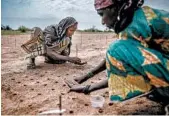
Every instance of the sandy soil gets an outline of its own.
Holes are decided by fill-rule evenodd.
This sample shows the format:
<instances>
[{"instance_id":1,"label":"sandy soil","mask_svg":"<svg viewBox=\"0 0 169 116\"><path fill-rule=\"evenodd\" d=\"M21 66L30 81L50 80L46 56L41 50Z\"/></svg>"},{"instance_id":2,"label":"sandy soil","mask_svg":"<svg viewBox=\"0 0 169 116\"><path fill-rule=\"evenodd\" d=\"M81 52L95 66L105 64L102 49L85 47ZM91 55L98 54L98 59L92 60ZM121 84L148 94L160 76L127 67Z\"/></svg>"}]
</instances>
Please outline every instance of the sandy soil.
<instances>
[{"instance_id":1,"label":"sandy soil","mask_svg":"<svg viewBox=\"0 0 169 116\"><path fill-rule=\"evenodd\" d=\"M154 102L147 100L145 97L133 99L125 102L114 104L109 104L108 90L104 89L93 92L89 95L86 95L72 92L68 93L69 89L65 83L64 84L64 79L67 78L71 79L72 78L78 77L86 73L98 64L104 58L106 49L109 43L115 41L115 35L110 33L102 34L76 33L73 38L73 44L72 49L71 56L77 56L88 62L86 65L80 66L74 64L68 63L58 65L56 64L46 64L43 57L38 57L36 61L38 68L34 70L27 70L26 67L25 53L19 46L28 39L30 35L28 34L22 35L6 36L2 36L2 46L1 44L2 51L2 55L1 68L2 66L1 75L1 80L2 84L1 88L2 92L1 96L2 104L1 103L2 111L1 110L2 115L35 115L47 110L52 109L59 109L59 95L62 94L62 105L63 109L66 109L65 115L91 115L95 114L99 115L108 114L161 114L162 110L162 106ZM92 108L90 101L90 96L95 94L103 95L106 101L103 108ZM88 84L99 81L107 77L105 71L92 78L83 84Z\"/></svg>"}]
</instances>

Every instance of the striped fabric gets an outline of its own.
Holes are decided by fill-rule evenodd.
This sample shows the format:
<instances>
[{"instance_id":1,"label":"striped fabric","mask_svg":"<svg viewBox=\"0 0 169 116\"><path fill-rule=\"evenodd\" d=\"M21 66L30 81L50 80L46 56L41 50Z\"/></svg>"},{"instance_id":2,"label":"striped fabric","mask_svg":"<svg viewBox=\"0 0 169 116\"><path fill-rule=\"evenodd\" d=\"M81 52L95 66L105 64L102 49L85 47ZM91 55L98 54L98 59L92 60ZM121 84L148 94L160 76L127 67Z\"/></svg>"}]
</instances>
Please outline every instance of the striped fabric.
<instances>
[{"instance_id":1,"label":"striped fabric","mask_svg":"<svg viewBox=\"0 0 169 116\"><path fill-rule=\"evenodd\" d=\"M58 25L53 25L46 27L44 31L43 31L38 27L33 28L33 31L31 33L31 39L25 43L21 46L24 50L24 51L28 53L29 54L25 57L28 58L34 58L38 56L43 56L47 54L47 48L50 49L54 50L56 53L61 54L70 44L71 46L71 37L66 37L66 32L67 28L73 25L78 22L72 17L66 17L60 21Z\"/></svg>"}]
</instances>

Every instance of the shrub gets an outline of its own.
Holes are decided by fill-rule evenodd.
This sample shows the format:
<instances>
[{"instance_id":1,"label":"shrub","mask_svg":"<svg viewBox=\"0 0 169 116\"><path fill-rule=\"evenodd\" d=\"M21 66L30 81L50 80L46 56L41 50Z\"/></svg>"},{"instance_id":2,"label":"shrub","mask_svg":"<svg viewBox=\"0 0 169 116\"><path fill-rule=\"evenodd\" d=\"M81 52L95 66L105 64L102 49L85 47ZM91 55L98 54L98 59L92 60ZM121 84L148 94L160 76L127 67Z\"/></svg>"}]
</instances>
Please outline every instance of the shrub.
<instances>
[{"instance_id":1,"label":"shrub","mask_svg":"<svg viewBox=\"0 0 169 116\"><path fill-rule=\"evenodd\" d=\"M18 31L20 31L24 33L29 30L29 29L24 26L20 26L18 29Z\"/></svg>"},{"instance_id":2,"label":"shrub","mask_svg":"<svg viewBox=\"0 0 169 116\"><path fill-rule=\"evenodd\" d=\"M93 28L85 29L84 32L103 32L103 31L98 29L94 26L91 27Z\"/></svg>"}]
</instances>

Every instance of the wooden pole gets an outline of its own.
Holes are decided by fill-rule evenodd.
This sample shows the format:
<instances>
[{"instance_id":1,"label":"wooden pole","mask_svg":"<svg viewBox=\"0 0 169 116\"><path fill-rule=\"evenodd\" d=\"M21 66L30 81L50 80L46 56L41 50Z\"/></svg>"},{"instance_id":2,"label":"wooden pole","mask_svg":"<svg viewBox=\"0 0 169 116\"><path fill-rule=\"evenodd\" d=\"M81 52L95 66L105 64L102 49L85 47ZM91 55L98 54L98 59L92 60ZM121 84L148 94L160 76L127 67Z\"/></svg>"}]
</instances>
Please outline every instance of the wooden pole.
<instances>
[{"instance_id":1,"label":"wooden pole","mask_svg":"<svg viewBox=\"0 0 169 116\"><path fill-rule=\"evenodd\" d=\"M62 115L61 110L62 112L62 96L60 94L59 99L59 103L60 115Z\"/></svg>"},{"instance_id":2,"label":"wooden pole","mask_svg":"<svg viewBox=\"0 0 169 116\"><path fill-rule=\"evenodd\" d=\"M76 43L76 57L78 57L78 47Z\"/></svg>"},{"instance_id":3,"label":"wooden pole","mask_svg":"<svg viewBox=\"0 0 169 116\"><path fill-rule=\"evenodd\" d=\"M15 49L16 47L16 37L15 39Z\"/></svg>"},{"instance_id":4,"label":"wooden pole","mask_svg":"<svg viewBox=\"0 0 169 116\"><path fill-rule=\"evenodd\" d=\"M82 31L81 33L81 47L82 45Z\"/></svg>"}]
</instances>

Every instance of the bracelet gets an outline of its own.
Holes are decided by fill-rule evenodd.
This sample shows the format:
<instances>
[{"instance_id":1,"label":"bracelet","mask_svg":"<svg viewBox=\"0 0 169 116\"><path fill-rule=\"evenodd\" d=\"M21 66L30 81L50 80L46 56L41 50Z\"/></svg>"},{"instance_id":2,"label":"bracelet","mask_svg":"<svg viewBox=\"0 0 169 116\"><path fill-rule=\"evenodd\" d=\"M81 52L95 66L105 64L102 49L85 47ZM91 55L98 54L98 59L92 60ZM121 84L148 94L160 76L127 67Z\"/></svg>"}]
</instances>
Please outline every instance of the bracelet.
<instances>
[{"instance_id":1,"label":"bracelet","mask_svg":"<svg viewBox=\"0 0 169 116\"><path fill-rule=\"evenodd\" d=\"M87 75L90 77L94 76L95 75L91 72L90 71Z\"/></svg>"},{"instance_id":2,"label":"bracelet","mask_svg":"<svg viewBox=\"0 0 169 116\"><path fill-rule=\"evenodd\" d=\"M83 89L83 93L86 94L90 93L89 89L91 85L85 85L87 86Z\"/></svg>"}]
</instances>

